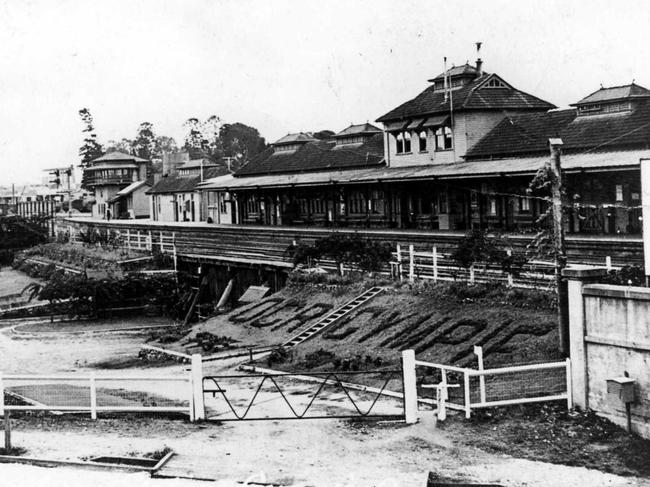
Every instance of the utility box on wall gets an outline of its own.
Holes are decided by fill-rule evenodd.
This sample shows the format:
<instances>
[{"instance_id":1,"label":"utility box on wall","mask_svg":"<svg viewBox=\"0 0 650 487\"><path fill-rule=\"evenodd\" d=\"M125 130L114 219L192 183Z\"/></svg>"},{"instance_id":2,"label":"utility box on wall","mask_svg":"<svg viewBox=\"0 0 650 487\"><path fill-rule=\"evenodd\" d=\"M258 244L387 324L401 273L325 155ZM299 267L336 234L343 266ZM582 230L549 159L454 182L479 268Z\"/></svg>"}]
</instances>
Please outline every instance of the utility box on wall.
<instances>
[{"instance_id":1,"label":"utility box on wall","mask_svg":"<svg viewBox=\"0 0 650 487\"><path fill-rule=\"evenodd\" d=\"M607 379L607 394L614 399L618 399L623 403L628 404L634 402L635 398L635 393L634 388L635 384L635 380L631 378L623 376L609 379Z\"/></svg>"}]
</instances>

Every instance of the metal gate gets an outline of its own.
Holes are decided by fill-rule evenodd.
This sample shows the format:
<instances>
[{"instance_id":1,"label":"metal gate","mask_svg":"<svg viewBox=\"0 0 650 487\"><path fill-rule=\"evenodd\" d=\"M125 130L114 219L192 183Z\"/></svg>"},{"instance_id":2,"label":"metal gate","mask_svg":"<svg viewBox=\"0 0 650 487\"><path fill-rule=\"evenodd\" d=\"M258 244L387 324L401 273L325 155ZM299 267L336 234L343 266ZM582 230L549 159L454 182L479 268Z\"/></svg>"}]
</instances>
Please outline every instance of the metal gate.
<instances>
[{"instance_id":1,"label":"metal gate","mask_svg":"<svg viewBox=\"0 0 650 487\"><path fill-rule=\"evenodd\" d=\"M258 372L240 375L203 376L203 389L206 419L217 421L271 420L343 418L404 419L402 370L375 370L373 371L285 373L264 373ZM359 385L359 378L364 383L373 385Z\"/></svg>"}]
</instances>

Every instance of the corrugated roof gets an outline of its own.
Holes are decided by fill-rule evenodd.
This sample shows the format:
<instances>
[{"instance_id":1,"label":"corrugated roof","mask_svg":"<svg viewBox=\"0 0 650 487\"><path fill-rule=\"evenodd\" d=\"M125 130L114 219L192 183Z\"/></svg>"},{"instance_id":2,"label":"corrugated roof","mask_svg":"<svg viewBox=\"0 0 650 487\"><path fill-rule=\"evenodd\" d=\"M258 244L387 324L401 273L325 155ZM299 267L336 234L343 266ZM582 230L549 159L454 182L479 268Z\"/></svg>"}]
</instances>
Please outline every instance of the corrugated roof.
<instances>
[{"instance_id":1,"label":"corrugated roof","mask_svg":"<svg viewBox=\"0 0 650 487\"><path fill-rule=\"evenodd\" d=\"M138 169L138 167L135 163L131 163L127 161L123 163L113 162L114 163L108 162L101 162L98 164L84 168L84 171L91 171L109 169Z\"/></svg>"},{"instance_id":2,"label":"corrugated roof","mask_svg":"<svg viewBox=\"0 0 650 487\"><path fill-rule=\"evenodd\" d=\"M497 75L491 74L472 81L460 88L453 91L453 101L454 111L473 110L526 110L545 111L556 107L552 104L517 89L508 87L500 88L481 87L495 76L500 79ZM380 122L388 122L429 115L449 113L451 107L449 98L445 101L444 90L435 89L434 85L430 86L413 99L406 102L376 120Z\"/></svg>"},{"instance_id":3,"label":"corrugated roof","mask_svg":"<svg viewBox=\"0 0 650 487\"><path fill-rule=\"evenodd\" d=\"M199 159L193 159L183 164L176 169L180 170L189 169L194 169L202 167L205 168L212 167L216 167L219 165L206 158L201 158Z\"/></svg>"},{"instance_id":4,"label":"corrugated roof","mask_svg":"<svg viewBox=\"0 0 650 487\"><path fill-rule=\"evenodd\" d=\"M120 152L114 151L106 154L91 161L92 163L101 162L111 162L124 161L145 162L149 162L148 160L132 155L127 154Z\"/></svg>"},{"instance_id":5,"label":"corrugated roof","mask_svg":"<svg viewBox=\"0 0 650 487\"><path fill-rule=\"evenodd\" d=\"M383 164L384 151L383 146L383 133L371 136L365 143L348 148L344 146L336 146L336 142L332 140L317 141L305 144L295 151L275 151L272 147L259 154L237 172L237 176L286 172L298 172L355 167L374 166Z\"/></svg>"},{"instance_id":6,"label":"corrugated roof","mask_svg":"<svg viewBox=\"0 0 650 487\"><path fill-rule=\"evenodd\" d=\"M632 84L605 88L604 86L571 106L576 106L584 104L598 103L606 101L612 101L638 97L650 97L650 90L633 83Z\"/></svg>"},{"instance_id":7,"label":"corrugated roof","mask_svg":"<svg viewBox=\"0 0 650 487\"><path fill-rule=\"evenodd\" d=\"M631 112L578 116L575 109L562 110L536 114L530 114L508 117L501 122L468 151L465 157L469 159L477 158L513 156L523 154L548 153L548 138L557 137L563 139L563 152L591 150L616 150L642 148L650 146L650 104L641 104Z\"/></svg>"},{"instance_id":8,"label":"corrugated roof","mask_svg":"<svg viewBox=\"0 0 650 487\"><path fill-rule=\"evenodd\" d=\"M334 184L350 184L374 182L401 182L410 180L443 179L450 179L474 177L497 177L504 174L515 175L532 175L549 160L549 157L534 157L492 160L480 160L440 165L429 165L393 168L381 167L295 174L264 175L252 177L230 177L206 182L201 185L201 189L230 190L264 187L314 186ZM642 150L572 155L562 156L562 169L568 172L577 171L592 171L638 167L641 158L650 158L650 150Z\"/></svg>"},{"instance_id":9,"label":"corrugated roof","mask_svg":"<svg viewBox=\"0 0 650 487\"><path fill-rule=\"evenodd\" d=\"M196 188L197 184L201 183L201 175L191 176L168 175L168 176L161 178L146 194L164 194L184 192L191 192ZM220 167L204 168L204 181L224 174L225 169Z\"/></svg>"},{"instance_id":10,"label":"corrugated roof","mask_svg":"<svg viewBox=\"0 0 650 487\"><path fill-rule=\"evenodd\" d=\"M126 187L117 192L116 194L122 196L128 195L137 189L145 185L152 186L150 185L152 184L145 180L141 181L137 181L132 183Z\"/></svg>"},{"instance_id":11,"label":"corrugated roof","mask_svg":"<svg viewBox=\"0 0 650 487\"><path fill-rule=\"evenodd\" d=\"M475 66L473 66L468 63L460 66L454 66L449 69L445 72L440 73L439 75L428 81L444 80L445 74L450 77L453 77L465 75L477 75L478 71Z\"/></svg>"}]
</instances>

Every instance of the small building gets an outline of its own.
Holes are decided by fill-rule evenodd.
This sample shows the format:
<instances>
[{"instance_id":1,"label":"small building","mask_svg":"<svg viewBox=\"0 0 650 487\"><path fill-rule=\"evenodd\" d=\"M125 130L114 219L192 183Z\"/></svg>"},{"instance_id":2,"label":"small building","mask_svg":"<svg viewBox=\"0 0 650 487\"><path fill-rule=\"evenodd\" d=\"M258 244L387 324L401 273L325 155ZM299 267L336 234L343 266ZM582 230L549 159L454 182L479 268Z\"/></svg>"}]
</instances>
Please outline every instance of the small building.
<instances>
[{"instance_id":1,"label":"small building","mask_svg":"<svg viewBox=\"0 0 650 487\"><path fill-rule=\"evenodd\" d=\"M139 157L119 152L111 152L91 161L89 166L84 169L85 184L93 191L95 200L91 213L94 218L120 217L129 218L128 209L120 203L117 208L127 210L122 213L114 214L110 206L120 199L113 201L120 191L137 182L146 180L150 161ZM140 191L136 191L132 196L132 208L142 208L144 203L148 208L147 197Z\"/></svg>"},{"instance_id":2,"label":"small building","mask_svg":"<svg viewBox=\"0 0 650 487\"><path fill-rule=\"evenodd\" d=\"M153 220L158 221L178 222L179 221L194 222L208 220L207 203L202 201L200 192L196 190L197 185L209 178L213 178L228 173L227 169L207 159L187 160L189 161L175 167L170 167L170 172L166 174L147 191L149 197L150 213Z\"/></svg>"},{"instance_id":3,"label":"small building","mask_svg":"<svg viewBox=\"0 0 650 487\"><path fill-rule=\"evenodd\" d=\"M115 196L107 201L112 215L116 218L136 219L143 218L149 218L150 214L150 210L149 199L146 193L151 188L152 184L147 180L135 182L117 192Z\"/></svg>"}]
</instances>

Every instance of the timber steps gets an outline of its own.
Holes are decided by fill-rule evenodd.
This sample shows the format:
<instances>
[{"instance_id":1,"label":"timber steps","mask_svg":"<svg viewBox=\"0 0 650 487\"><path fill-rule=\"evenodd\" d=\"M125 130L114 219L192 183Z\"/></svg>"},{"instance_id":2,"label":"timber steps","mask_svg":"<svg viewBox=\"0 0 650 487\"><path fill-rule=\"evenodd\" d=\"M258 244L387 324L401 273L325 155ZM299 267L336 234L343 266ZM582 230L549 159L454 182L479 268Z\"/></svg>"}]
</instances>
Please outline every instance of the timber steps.
<instances>
[{"instance_id":1,"label":"timber steps","mask_svg":"<svg viewBox=\"0 0 650 487\"><path fill-rule=\"evenodd\" d=\"M339 308L333 311L315 323L311 325L281 345L284 347L293 347L303 342L332 325L339 320L360 307L381 293L384 289L380 287L373 287L363 293Z\"/></svg>"}]
</instances>

